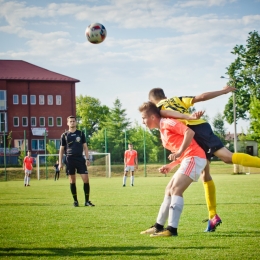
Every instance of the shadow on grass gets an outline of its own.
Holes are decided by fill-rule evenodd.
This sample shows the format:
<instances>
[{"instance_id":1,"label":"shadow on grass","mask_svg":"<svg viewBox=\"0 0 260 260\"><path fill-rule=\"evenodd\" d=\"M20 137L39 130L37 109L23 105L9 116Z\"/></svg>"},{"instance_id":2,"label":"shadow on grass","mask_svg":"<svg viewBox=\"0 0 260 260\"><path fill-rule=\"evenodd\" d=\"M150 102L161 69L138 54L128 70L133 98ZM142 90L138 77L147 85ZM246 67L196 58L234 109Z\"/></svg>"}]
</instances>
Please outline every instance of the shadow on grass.
<instances>
[{"instance_id":1,"label":"shadow on grass","mask_svg":"<svg viewBox=\"0 0 260 260\"><path fill-rule=\"evenodd\" d=\"M212 234L216 237L260 237L260 231L239 231L235 232L229 231L228 233L222 232L216 233L218 232L214 233L209 233Z\"/></svg>"},{"instance_id":2,"label":"shadow on grass","mask_svg":"<svg viewBox=\"0 0 260 260\"><path fill-rule=\"evenodd\" d=\"M59 248L17 248L13 247L7 248L0 248L0 257L49 257L62 256L66 257L73 256L79 257L92 256L142 256L152 256L152 257L165 255L168 254L167 252L163 253L162 250L174 250L178 249L183 250L205 250L219 249L217 250L224 249L229 249L229 247L222 247L202 246L194 247L196 246L186 247L142 247L138 246L136 247L93 247L71 248L65 248L67 249ZM161 251L157 253L155 252L144 252L150 250L157 250Z\"/></svg>"}]
</instances>

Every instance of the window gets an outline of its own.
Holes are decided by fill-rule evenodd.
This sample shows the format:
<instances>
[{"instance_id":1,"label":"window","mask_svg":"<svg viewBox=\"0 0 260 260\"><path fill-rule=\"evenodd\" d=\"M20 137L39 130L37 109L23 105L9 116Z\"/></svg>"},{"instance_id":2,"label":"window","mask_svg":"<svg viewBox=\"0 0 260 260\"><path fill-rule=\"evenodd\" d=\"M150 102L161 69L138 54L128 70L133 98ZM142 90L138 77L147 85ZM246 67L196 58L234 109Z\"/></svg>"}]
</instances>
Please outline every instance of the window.
<instances>
[{"instance_id":1,"label":"window","mask_svg":"<svg viewBox=\"0 0 260 260\"><path fill-rule=\"evenodd\" d=\"M15 127L19 127L19 117L13 117L13 126Z\"/></svg>"},{"instance_id":2,"label":"window","mask_svg":"<svg viewBox=\"0 0 260 260\"><path fill-rule=\"evenodd\" d=\"M56 105L61 105L61 95L56 95Z\"/></svg>"},{"instance_id":3,"label":"window","mask_svg":"<svg viewBox=\"0 0 260 260\"><path fill-rule=\"evenodd\" d=\"M44 140L38 140L39 144L39 150L45 150L45 144Z\"/></svg>"},{"instance_id":4,"label":"window","mask_svg":"<svg viewBox=\"0 0 260 260\"><path fill-rule=\"evenodd\" d=\"M31 105L35 105L36 103L36 95L30 95L30 103Z\"/></svg>"},{"instance_id":5,"label":"window","mask_svg":"<svg viewBox=\"0 0 260 260\"><path fill-rule=\"evenodd\" d=\"M36 117L31 117L31 126L34 127L36 126Z\"/></svg>"},{"instance_id":6,"label":"window","mask_svg":"<svg viewBox=\"0 0 260 260\"><path fill-rule=\"evenodd\" d=\"M39 123L41 127L44 126L45 126L45 118L44 117L40 117L39 119Z\"/></svg>"},{"instance_id":7,"label":"window","mask_svg":"<svg viewBox=\"0 0 260 260\"><path fill-rule=\"evenodd\" d=\"M0 90L0 110L6 110L6 91L4 90Z\"/></svg>"},{"instance_id":8,"label":"window","mask_svg":"<svg viewBox=\"0 0 260 260\"><path fill-rule=\"evenodd\" d=\"M53 117L48 117L48 126L53 126Z\"/></svg>"},{"instance_id":9,"label":"window","mask_svg":"<svg viewBox=\"0 0 260 260\"><path fill-rule=\"evenodd\" d=\"M14 147L20 149L18 150L24 151L25 148L27 151L28 147L28 141L26 138L26 147L24 147L24 140L22 139L14 139Z\"/></svg>"},{"instance_id":10,"label":"window","mask_svg":"<svg viewBox=\"0 0 260 260\"><path fill-rule=\"evenodd\" d=\"M48 95L47 97L48 101L48 105L53 105L53 96L52 95Z\"/></svg>"},{"instance_id":11,"label":"window","mask_svg":"<svg viewBox=\"0 0 260 260\"><path fill-rule=\"evenodd\" d=\"M44 103L45 99L44 101L44 95L39 95L39 105L44 105L45 101Z\"/></svg>"},{"instance_id":12,"label":"window","mask_svg":"<svg viewBox=\"0 0 260 260\"><path fill-rule=\"evenodd\" d=\"M26 117L22 117L22 126L26 127L27 125L28 127L28 118Z\"/></svg>"},{"instance_id":13,"label":"window","mask_svg":"<svg viewBox=\"0 0 260 260\"><path fill-rule=\"evenodd\" d=\"M60 140L58 139L56 139L56 149L59 150L60 148Z\"/></svg>"},{"instance_id":14,"label":"window","mask_svg":"<svg viewBox=\"0 0 260 260\"><path fill-rule=\"evenodd\" d=\"M19 96L17 95L13 95L13 104L19 104Z\"/></svg>"},{"instance_id":15,"label":"window","mask_svg":"<svg viewBox=\"0 0 260 260\"><path fill-rule=\"evenodd\" d=\"M6 113L5 112L1 112L0 115L0 132L5 132L3 131L7 132L7 124L5 123L6 121Z\"/></svg>"},{"instance_id":16,"label":"window","mask_svg":"<svg viewBox=\"0 0 260 260\"><path fill-rule=\"evenodd\" d=\"M34 150L45 150L45 143L44 139L39 139L41 140L37 139L32 139L31 146L33 151Z\"/></svg>"},{"instance_id":17,"label":"window","mask_svg":"<svg viewBox=\"0 0 260 260\"><path fill-rule=\"evenodd\" d=\"M56 120L56 125L61 127L62 125L62 118L61 117L57 117Z\"/></svg>"},{"instance_id":18,"label":"window","mask_svg":"<svg viewBox=\"0 0 260 260\"><path fill-rule=\"evenodd\" d=\"M22 95L22 104L25 105L27 104L27 95Z\"/></svg>"}]
</instances>

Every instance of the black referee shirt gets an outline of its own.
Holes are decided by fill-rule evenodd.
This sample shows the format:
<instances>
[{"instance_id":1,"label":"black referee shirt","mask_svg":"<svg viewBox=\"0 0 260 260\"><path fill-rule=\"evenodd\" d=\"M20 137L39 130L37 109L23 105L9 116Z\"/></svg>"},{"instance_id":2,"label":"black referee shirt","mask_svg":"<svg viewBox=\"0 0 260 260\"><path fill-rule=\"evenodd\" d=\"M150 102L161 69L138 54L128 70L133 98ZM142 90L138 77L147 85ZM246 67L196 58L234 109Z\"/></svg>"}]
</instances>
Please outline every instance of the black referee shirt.
<instances>
[{"instance_id":1,"label":"black referee shirt","mask_svg":"<svg viewBox=\"0 0 260 260\"><path fill-rule=\"evenodd\" d=\"M78 130L76 130L76 131L72 133L68 131L62 134L60 142L62 147L63 146L64 146L65 154L68 156L82 156L83 152L83 144L86 143L86 139L84 134L82 131Z\"/></svg>"}]
</instances>

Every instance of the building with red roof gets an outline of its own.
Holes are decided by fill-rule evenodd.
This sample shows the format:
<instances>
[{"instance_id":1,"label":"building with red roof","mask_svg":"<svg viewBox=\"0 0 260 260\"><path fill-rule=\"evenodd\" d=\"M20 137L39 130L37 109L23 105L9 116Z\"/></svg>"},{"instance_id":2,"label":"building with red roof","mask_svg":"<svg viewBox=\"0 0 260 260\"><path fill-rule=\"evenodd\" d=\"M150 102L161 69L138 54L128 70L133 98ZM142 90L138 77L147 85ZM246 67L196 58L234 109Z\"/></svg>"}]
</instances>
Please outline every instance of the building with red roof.
<instances>
[{"instance_id":1,"label":"building with red roof","mask_svg":"<svg viewBox=\"0 0 260 260\"><path fill-rule=\"evenodd\" d=\"M47 136L47 140L53 140L58 150L60 141L59 140L61 135L67 128L67 117L70 115L76 115L75 90L75 85L79 80L51 71L21 60L0 60L0 147L4 148L4 140L7 146L23 150L32 150L32 154L44 153L45 149L45 132ZM26 139L26 147L23 146ZM8 133L11 138L8 139Z\"/></svg>"}]
</instances>

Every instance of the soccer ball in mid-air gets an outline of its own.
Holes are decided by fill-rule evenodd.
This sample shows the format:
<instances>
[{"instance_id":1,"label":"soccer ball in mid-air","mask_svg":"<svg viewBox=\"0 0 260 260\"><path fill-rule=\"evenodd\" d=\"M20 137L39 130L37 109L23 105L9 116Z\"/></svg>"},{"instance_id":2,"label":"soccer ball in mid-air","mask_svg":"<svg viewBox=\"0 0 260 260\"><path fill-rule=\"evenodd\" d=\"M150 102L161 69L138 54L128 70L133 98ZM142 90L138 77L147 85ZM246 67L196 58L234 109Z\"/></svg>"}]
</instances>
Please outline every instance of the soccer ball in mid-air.
<instances>
[{"instance_id":1,"label":"soccer ball in mid-air","mask_svg":"<svg viewBox=\"0 0 260 260\"><path fill-rule=\"evenodd\" d=\"M89 42L94 43L92 44L97 44L103 42L105 40L107 33L106 29L105 28L102 24L98 23L92 23L94 24L90 24L86 29L85 34Z\"/></svg>"}]
</instances>

